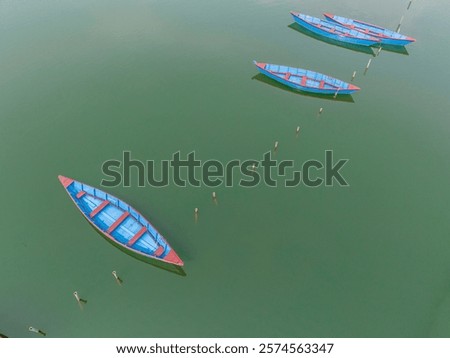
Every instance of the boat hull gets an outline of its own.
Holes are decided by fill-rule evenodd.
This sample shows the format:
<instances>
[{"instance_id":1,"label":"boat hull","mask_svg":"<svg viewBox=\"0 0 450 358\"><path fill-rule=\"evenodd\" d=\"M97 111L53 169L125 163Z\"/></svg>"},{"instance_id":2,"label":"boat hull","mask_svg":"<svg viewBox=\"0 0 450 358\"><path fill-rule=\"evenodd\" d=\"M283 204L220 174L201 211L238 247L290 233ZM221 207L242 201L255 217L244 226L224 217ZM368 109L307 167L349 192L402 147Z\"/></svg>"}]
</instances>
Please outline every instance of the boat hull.
<instances>
[{"instance_id":1,"label":"boat hull","mask_svg":"<svg viewBox=\"0 0 450 358\"><path fill-rule=\"evenodd\" d=\"M163 262L172 265L182 266L183 262L169 245L165 239L142 215L129 205L115 197L106 193L99 189L87 185L69 178L59 176L59 180L74 203L87 221L111 243L125 252L133 256L138 256L142 259Z\"/></svg>"},{"instance_id":2,"label":"boat hull","mask_svg":"<svg viewBox=\"0 0 450 358\"><path fill-rule=\"evenodd\" d=\"M129 250L108 237L104 232L100 230L88 220L85 218L91 227L104 239L109 243L124 253L138 260L156 267L161 269L167 271L174 273L181 276L186 276L186 272L184 270L182 266L171 264L167 262L148 256L140 254L132 250Z\"/></svg>"},{"instance_id":3,"label":"boat hull","mask_svg":"<svg viewBox=\"0 0 450 358\"><path fill-rule=\"evenodd\" d=\"M327 20L331 22L335 23L341 26L351 29L352 27L358 31L363 31L366 29L371 31L370 35L379 39L381 45L385 45L398 46L400 47L405 46L415 41L415 39L378 26L367 23L357 20L349 19L340 17L330 14L325 13L324 15Z\"/></svg>"},{"instance_id":4,"label":"boat hull","mask_svg":"<svg viewBox=\"0 0 450 358\"><path fill-rule=\"evenodd\" d=\"M304 20L298 16L294 13L291 14L294 20L298 25L312 32L321 36L329 38L340 42L358 45L365 46L372 46L378 44L379 42L378 40L370 39L365 39L351 36L347 36L340 34L335 34L317 27L309 22ZM343 28L347 31L350 31L346 28Z\"/></svg>"}]
</instances>

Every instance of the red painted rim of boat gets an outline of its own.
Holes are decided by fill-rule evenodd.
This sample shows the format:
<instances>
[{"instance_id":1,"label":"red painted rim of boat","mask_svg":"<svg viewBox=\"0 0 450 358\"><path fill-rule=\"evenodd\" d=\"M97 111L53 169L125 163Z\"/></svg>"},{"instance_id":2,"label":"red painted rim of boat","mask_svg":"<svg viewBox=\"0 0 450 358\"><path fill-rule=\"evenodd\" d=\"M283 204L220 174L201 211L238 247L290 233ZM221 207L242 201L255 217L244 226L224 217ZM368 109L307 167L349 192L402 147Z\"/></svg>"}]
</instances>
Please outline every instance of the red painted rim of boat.
<instances>
[{"instance_id":1,"label":"red painted rim of boat","mask_svg":"<svg viewBox=\"0 0 450 358\"><path fill-rule=\"evenodd\" d=\"M70 178L60 175L59 174L58 178L61 183L64 187L65 188L67 188L74 180Z\"/></svg>"},{"instance_id":2,"label":"red painted rim of boat","mask_svg":"<svg viewBox=\"0 0 450 358\"><path fill-rule=\"evenodd\" d=\"M176 253L175 250L172 249L166 256L165 260L171 260L167 262L181 262L183 264L182 260L179 257ZM180 266L182 266L181 264Z\"/></svg>"},{"instance_id":3,"label":"red painted rim of boat","mask_svg":"<svg viewBox=\"0 0 450 358\"><path fill-rule=\"evenodd\" d=\"M142 256L168 263L169 264L173 264L179 266L184 266L184 263L175 252L175 251L167 241L163 235L155 228L155 230L158 234L158 235L163 237L170 250L169 254L165 256L174 259L178 259L178 261L169 261L165 259L159 258L152 255L146 254L125 245L116 240L108 233L98 228L84 212L80 210L77 204L68 191L67 188L74 181L74 179L69 178L59 175L58 178L65 189L70 198L74 203L76 207L81 213L88 221L92 225L104 235L113 242L121 246L130 251L132 251ZM144 219L145 217L133 207L131 208ZM170 251L176 254L174 255L170 255ZM88 185L82 182L78 181L80 183L84 185ZM65 184L69 181L70 181L66 186ZM132 207L127 202L126 204Z\"/></svg>"}]
</instances>

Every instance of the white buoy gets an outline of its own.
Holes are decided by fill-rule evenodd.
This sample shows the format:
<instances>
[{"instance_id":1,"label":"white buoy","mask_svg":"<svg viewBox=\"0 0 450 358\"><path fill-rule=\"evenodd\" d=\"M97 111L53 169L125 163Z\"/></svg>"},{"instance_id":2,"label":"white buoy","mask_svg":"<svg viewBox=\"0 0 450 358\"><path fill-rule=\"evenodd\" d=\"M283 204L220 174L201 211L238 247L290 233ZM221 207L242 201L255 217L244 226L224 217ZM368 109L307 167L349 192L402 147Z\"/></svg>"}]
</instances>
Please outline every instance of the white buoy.
<instances>
[{"instance_id":1,"label":"white buoy","mask_svg":"<svg viewBox=\"0 0 450 358\"><path fill-rule=\"evenodd\" d=\"M73 294L77 301L80 302L80 297L78 296L78 292L76 291L74 292L73 293Z\"/></svg>"},{"instance_id":2,"label":"white buoy","mask_svg":"<svg viewBox=\"0 0 450 358\"><path fill-rule=\"evenodd\" d=\"M323 107L322 106L319 110L319 113L317 114L321 115L323 111Z\"/></svg>"},{"instance_id":3,"label":"white buoy","mask_svg":"<svg viewBox=\"0 0 450 358\"><path fill-rule=\"evenodd\" d=\"M194 212L196 215L199 213L199 209L197 208L196 209L195 207Z\"/></svg>"},{"instance_id":4,"label":"white buoy","mask_svg":"<svg viewBox=\"0 0 450 358\"><path fill-rule=\"evenodd\" d=\"M256 170L256 166L254 163L252 166L252 170L255 171Z\"/></svg>"},{"instance_id":5,"label":"white buoy","mask_svg":"<svg viewBox=\"0 0 450 358\"><path fill-rule=\"evenodd\" d=\"M408 5L407 10L409 10L413 1L411 0Z\"/></svg>"},{"instance_id":6,"label":"white buoy","mask_svg":"<svg viewBox=\"0 0 450 358\"><path fill-rule=\"evenodd\" d=\"M355 79L357 72L358 71L354 71L352 75L351 81L353 81Z\"/></svg>"},{"instance_id":7,"label":"white buoy","mask_svg":"<svg viewBox=\"0 0 450 358\"><path fill-rule=\"evenodd\" d=\"M297 126L296 131L297 136L298 135L300 131L300 126Z\"/></svg>"},{"instance_id":8,"label":"white buoy","mask_svg":"<svg viewBox=\"0 0 450 358\"><path fill-rule=\"evenodd\" d=\"M215 199L216 199L216 192L213 192L212 194L212 198Z\"/></svg>"},{"instance_id":9,"label":"white buoy","mask_svg":"<svg viewBox=\"0 0 450 358\"><path fill-rule=\"evenodd\" d=\"M277 141L276 140L274 146L274 150L275 152L278 148L278 146L279 142Z\"/></svg>"}]
</instances>

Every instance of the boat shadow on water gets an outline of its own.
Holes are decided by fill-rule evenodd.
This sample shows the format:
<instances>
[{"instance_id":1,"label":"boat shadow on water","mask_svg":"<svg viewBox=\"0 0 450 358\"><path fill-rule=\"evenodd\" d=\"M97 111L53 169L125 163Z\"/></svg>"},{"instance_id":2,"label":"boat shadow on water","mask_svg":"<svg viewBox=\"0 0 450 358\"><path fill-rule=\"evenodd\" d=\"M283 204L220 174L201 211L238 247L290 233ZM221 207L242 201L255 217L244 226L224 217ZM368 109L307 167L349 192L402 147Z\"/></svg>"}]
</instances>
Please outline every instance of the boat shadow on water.
<instances>
[{"instance_id":1,"label":"boat shadow on water","mask_svg":"<svg viewBox=\"0 0 450 358\"><path fill-rule=\"evenodd\" d=\"M260 73L252 77L251 80L256 80L277 88L290 92L294 94L328 100L335 101L354 103L355 102L352 96L347 94L343 95L339 94L336 96L332 94L323 94L313 93L297 90L280 83Z\"/></svg>"},{"instance_id":2,"label":"boat shadow on water","mask_svg":"<svg viewBox=\"0 0 450 358\"><path fill-rule=\"evenodd\" d=\"M88 221L98 234L99 234L109 243L115 247L119 249L124 253L138 260L156 267L163 270L176 274L180 276L187 276L186 272L184 271L183 267L172 264L140 255L132 251L126 249L120 245L111 240Z\"/></svg>"},{"instance_id":3,"label":"boat shadow on water","mask_svg":"<svg viewBox=\"0 0 450 358\"><path fill-rule=\"evenodd\" d=\"M351 50L357 52L368 54L375 57L375 54L372 47L359 45L355 44L346 43L342 42L319 35L311 31L300 26L296 23L291 23L288 27L305 35L317 40L333 45Z\"/></svg>"},{"instance_id":4,"label":"boat shadow on water","mask_svg":"<svg viewBox=\"0 0 450 358\"><path fill-rule=\"evenodd\" d=\"M405 46L400 46L381 44L383 45L377 45L373 47L377 49L378 50L381 46L382 50L382 51L391 52L403 55L409 56L409 54Z\"/></svg>"}]
</instances>

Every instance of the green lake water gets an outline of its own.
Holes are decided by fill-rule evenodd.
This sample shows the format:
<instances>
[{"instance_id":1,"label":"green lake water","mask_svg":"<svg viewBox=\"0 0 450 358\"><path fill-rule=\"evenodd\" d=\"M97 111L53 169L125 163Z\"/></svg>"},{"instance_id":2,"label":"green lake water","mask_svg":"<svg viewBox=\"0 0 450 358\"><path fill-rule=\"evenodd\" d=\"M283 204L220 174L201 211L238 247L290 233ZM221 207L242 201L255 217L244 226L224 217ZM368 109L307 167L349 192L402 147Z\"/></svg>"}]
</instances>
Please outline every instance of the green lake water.
<instances>
[{"instance_id":1,"label":"green lake water","mask_svg":"<svg viewBox=\"0 0 450 358\"><path fill-rule=\"evenodd\" d=\"M449 167L450 140L449 2L445 0L414 1L407 12L408 1L242 0L183 0L11 1L0 2L0 196L2 204L0 250L0 332L12 337L36 337L27 326L39 327L53 337L450 337L450 244ZM201 160L261 159L263 153L273 148L275 140L280 142L275 158L294 160L298 166L307 159L323 160L325 150L332 149L336 158L351 159L342 171L351 186L272 188L261 185L255 188L138 187L134 179L130 188L119 186L106 190L134 206L160 230L184 261L187 277L178 276L131 258L102 239L81 216L56 178L60 173L100 188L102 163L110 158L120 159L124 150L130 150L134 159L161 161L178 151L184 156L193 150ZM409 55L382 51L378 57L321 42L287 27L293 22L289 10L320 16L323 11L365 20L394 29L404 15L401 32L418 39L407 48ZM295 94L251 78L258 73L251 60L312 69L348 81L356 70L355 84L363 88L349 103ZM88 302L81 311L72 294L76 289ZM115 269L125 282L119 287L110 273ZM363 71L370 57L373 61L365 77ZM201 211L197 221L193 218L195 206ZM211 199L212 190L217 192L217 206Z\"/></svg>"}]
</instances>

